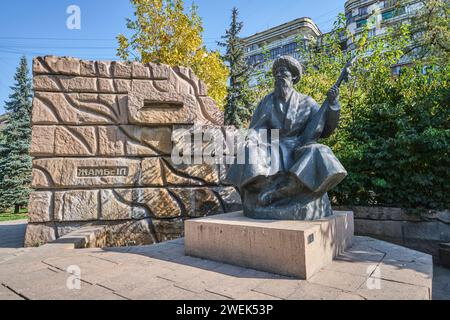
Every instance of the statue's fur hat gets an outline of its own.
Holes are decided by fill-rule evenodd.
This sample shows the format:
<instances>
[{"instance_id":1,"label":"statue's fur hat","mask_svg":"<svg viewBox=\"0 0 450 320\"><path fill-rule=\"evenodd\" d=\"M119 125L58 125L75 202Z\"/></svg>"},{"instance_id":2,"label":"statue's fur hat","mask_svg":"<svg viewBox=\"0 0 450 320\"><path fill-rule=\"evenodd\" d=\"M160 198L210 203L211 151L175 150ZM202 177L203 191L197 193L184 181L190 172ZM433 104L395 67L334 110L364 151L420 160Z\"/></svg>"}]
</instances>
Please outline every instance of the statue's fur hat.
<instances>
[{"instance_id":1,"label":"statue's fur hat","mask_svg":"<svg viewBox=\"0 0 450 320\"><path fill-rule=\"evenodd\" d=\"M299 61L298 61L294 58L291 56L286 56L286 55L278 58L274 61L272 69L272 73L275 75L278 68L284 66L288 67L290 71L291 71L294 78L294 84L298 83L300 80L303 70L302 66Z\"/></svg>"}]
</instances>

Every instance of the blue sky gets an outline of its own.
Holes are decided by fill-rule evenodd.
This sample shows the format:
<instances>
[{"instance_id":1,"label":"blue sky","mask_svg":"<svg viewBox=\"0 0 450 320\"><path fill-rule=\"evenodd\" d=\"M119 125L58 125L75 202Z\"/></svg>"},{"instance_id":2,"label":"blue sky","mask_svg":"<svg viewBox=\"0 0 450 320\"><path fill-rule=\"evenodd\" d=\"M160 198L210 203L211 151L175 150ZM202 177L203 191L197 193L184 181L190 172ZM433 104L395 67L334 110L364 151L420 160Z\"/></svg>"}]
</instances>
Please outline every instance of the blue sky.
<instances>
[{"instance_id":1,"label":"blue sky","mask_svg":"<svg viewBox=\"0 0 450 320\"><path fill-rule=\"evenodd\" d=\"M8 97L17 65L22 54L27 56L31 69L31 61L34 56L41 55L64 55L95 60L99 59L112 60L116 59L115 54L116 43L115 36L120 33L125 31L125 19L133 15L132 5L127 0L1 0L0 8L0 115L4 112L3 103ZM344 11L345 0L268 0L196 0L204 26L204 41L210 49L216 49L216 42L228 27L231 8L235 5L240 11L240 16L245 24L242 36L246 36L303 16L311 17L323 32L329 31L337 14ZM66 12L69 5L78 5L81 10L81 30L69 30L66 26L66 21L69 16ZM184 1L190 5L191 0Z\"/></svg>"}]
</instances>

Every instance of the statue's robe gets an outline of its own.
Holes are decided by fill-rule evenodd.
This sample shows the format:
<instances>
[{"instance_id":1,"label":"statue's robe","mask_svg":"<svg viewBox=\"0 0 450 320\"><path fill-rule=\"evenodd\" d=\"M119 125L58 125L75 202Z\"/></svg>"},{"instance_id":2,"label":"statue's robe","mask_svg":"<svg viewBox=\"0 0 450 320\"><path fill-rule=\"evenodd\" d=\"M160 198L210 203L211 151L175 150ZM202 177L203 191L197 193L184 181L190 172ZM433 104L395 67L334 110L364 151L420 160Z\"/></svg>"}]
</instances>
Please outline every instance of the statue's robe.
<instances>
[{"instance_id":1,"label":"statue's robe","mask_svg":"<svg viewBox=\"0 0 450 320\"><path fill-rule=\"evenodd\" d=\"M338 126L340 115L340 106L338 102L330 105L327 101L321 108L312 98L292 90L289 98L284 102L279 99L272 93L265 97L258 106L254 114L249 128L254 130L249 136L244 147L245 153L245 164L234 164L229 167L225 181L237 187L241 192L243 199L244 213L249 216L257 218L270 218L304 220L312 220L322 218L332 214L330 203L326 192L342 181L348 174L329 147L316 143L317 138L325 138L331 135ZM265 208L256 204L257 195L269 184L270 178L282 174L288 175L297 179L298 191L295 196L272 204ZM255 149L248 146L257 141L261 142L267 131L269 143L260 145ZM311 135L311 125L318 126L314 123L319 123L318 136ZM278 129L278 139L271 139L271 129Z\"/></svg>"}]
</instances>

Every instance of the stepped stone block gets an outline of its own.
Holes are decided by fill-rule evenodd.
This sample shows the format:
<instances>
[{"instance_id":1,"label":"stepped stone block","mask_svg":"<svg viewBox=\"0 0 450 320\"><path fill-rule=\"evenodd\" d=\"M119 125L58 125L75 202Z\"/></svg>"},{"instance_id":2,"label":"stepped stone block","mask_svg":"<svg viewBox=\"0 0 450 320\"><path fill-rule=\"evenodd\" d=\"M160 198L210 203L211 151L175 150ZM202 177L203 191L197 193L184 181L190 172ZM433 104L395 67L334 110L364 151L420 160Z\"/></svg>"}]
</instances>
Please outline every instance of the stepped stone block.
<instances>
[{"instance_id":1,"label":"stepped stone block","mask_svg":"<svg viewBox=\"0 0 450 320\"><path fill-rule=\"evenodd\" d=\"M48 156L64 157L73 156L85 157L94 156L115 156L119 157L128 156L133 156L146 157L170 155L172 148L171 134L172 130L168 127L156 127L120 126L100 126L96 127L90 126L36 126L33 131L32 140L30 151L31 155L39 157Z\"/></svg>"},{"instance_id":2,"label":"stepped stone block","mask_svg":"<svg viewBox=\"0 0 450 320\"><path fill-rule=\"evenodd\" d=\"M52 224L39 224L29 223L26 230L24 244L25 242L25 247L34 247L42 245L56 240L56 227Z\"/></svg>"},{"instance_id":3,"label":"stepped stone block","mask_svg":"<svg viewBox=\"0 0 450 320\"><path fill-rule=\"evenodd\" d=\"M33 223L44 222L48 222L52 221L53 217L53 212L52 214L53 206L53 201L52 196L53 198L52 192L45 191L47 192L33 192L30 194L29 201L28 210L29 222Z\"/></svg>"},{"instance_id":4,"label":"stepped stone block","mask_svg":"<svg viewBox=\"0 0 450 320\"><path fill-rule=\"evenodd\" d=\"M86 61L82 60L81 62L80 60L80 75L82 76L91 77L95 77L98 75L97 72L96 63L93 61Z\"/></svg>"},{"instance_id":5,"label":"stepped stone block","mask_svg":"<svg viewBox=\"0 0 450 320\"><path fill-rule=\"evenodd\" d=\"M55 221L85 221L98 220L99 216L99 190L73 190L71 191L55 192L55 198L54 213Z\"/></svg>"},{"instance_id":6,"label":"stepped stone block","mask_svg":"<svg viewBox=\"0 0 450 320\"><path fill-rule=\"evenodd\" d=\"M151 219L144 219L140 220L132 220L106 226L96 240L96 246L99 247L125 246L142 245L149 245L157 242L157 238L152 229L152 223Z\"/></svg>"},{"instance_id":7,"label":"stepped stone block","mask_svg":"<svg viewBox=\"0 0 450 320\"><path fill-rule=\"evenodd\" d=\"M72 75L80 75L81 64L80 60L68 57L63 57L48 56L44 57L39 57L33 60L33 74L49 74Z\"/></svg>"},{"instance_id":8,"label":"stepped stone block","mask_svg":"<svg viewBox=\"0 0 450 320\"><path fill-rule=\"evenodd\" d=\"M127 62L116 62L113 62L112 75L114 78L132 78L132 64Z\"/></svg>"},{"instance_id":9,"label":"stepped stone block","mask_svg":"<svg viewBox=\"0 0 450 320\"><path fill-rule=\"evenodd\" d=\"M156 127L156 128L132 126L127 125L118 127L114 126L102 126L98 127L99 135L99 156L148 156L167 155L171 153L172 146L171 135L171 129L168 127Z\"/></svg>"},{"instance_id":10,"label":"stepped stone block","mask_svg":"<svg viewBox=\"0 0 450 320\"><path fill-rule=\"evenodd\" d=\"M147 211L141 208L135 208L131 202L126 202L121 199L117 194L116 190L105 189L100 191L101 195L100 202L101 206L100 219L109 221L114 220L140 219L147 217Z\"/></svg>"},{"instance_id":11,"label":"stepped stone block","mask_svg":"<svg viewBox=\"0 0 450 320\"><path fill-rule=\"evenodd\" d=\"M144 210L145 210L147 216L160 219L180 217L182 214L182 209L179 205L176 198L166 189L158 188L136 188L132 189L117 189L113 191L124 201Z\"/></svg>"},{"instance_id":12,"label":"stepped stone block","mask_svg":"<svg viewBox=\"0 0 450 320\"><path fill-rule=\"evenodd\" d=\"M197 217L228 212L236 208L241 209L241 203L239 195L233 187L217 187L212 189L207 187L179 188L137 188L94 189L49 191L36 191L31 193L29 204L30 223L50 222L52 221L61 222L108 221L150 218L161 219L171 219L181 217Z\"/></svg>"},{"instance_id":13,"label":"stepped stone block","mask_svg":"<svg viewBox=\"0 0 450 320\"><path fill-rule=\"evenodd\" d=\"M30 150L30 156L51 156L54 154L55 134L55 126L35 126L32 131L32 136Z\"/></svg>"},{"instance_id":14,"label":"stepped stone block","mask_svg":"<svg viewBox=\"0 0 450 320\"><path fill-rule=\"evenodd\" d=\"M185 93L159 91L151 81L141 80L133 80L131 91L129 98L129 122L133 124L186 124L193 123L197 117L198 109L198 103L195 96Z\"/></svg>"},{"instance_id":15,"label":"stepped stone block","mask_svg":"<svg viewBox=\"0 0 450 320\"><path fill-rule=\"evenodd\" d=\"M79 155L92 156L97 153L97 138L96 131L94 127L65 127L59 126L55 128L54 149L54 154L61 156L81 156Z\"/></svg>"},{"instance_id":16,"label":"stepped stone block","mask_svg":"<svg viewBox=\"0 0 450 320\"><path fill-rule=\"evenodd\" d=\"M158 242L173 240L183 236L184 232L184 227L183 223L184 223L183 219L177 218L179 219L164 220L160 220L156 219L152 220L155 231Z\"/></svg>"},{"instance_id":17,"label":"stepped stone block","mask_svg":"<svg viewBox=\"0 0 450 320\"><path fill-rule=\"evenodd\" d=\"M178 189L171 189L178 198L183 203L186 210L187 216L192 217L201 217L210 214L215 213L213 214L223 213L223 209L221 206L220 200L212 190L204 188L187 189L176 188Z\"/></svg>"},{"instance_id":18,"label":"stepped stone block","mask_svg":"<svg viewBox=\"0 0 450 320\"><path fill-rule=\"evenodd\" d=\"M107 94L85 93L80 94L76 93L40 92L36 92L33 99L32 122L35 125L57 124L61 125L65 124L70 125L95 125L102 124L106 125L117 124L125 124L127 120L128 99L126 95Z\"/></svg>"},{"instance_id":19,"label":"stepped stone block","mask_svg":"<svg viewBox=\"0 0 450 320\"><path fill-rule=\"evenodd\" d=\"M174 164L171 158L164 158L162 161L165 177L167 184L172 185L219 185L219 169L217 165L201 164L189 164L191 165L183 164Z\"/></svg>"}]
</instances>

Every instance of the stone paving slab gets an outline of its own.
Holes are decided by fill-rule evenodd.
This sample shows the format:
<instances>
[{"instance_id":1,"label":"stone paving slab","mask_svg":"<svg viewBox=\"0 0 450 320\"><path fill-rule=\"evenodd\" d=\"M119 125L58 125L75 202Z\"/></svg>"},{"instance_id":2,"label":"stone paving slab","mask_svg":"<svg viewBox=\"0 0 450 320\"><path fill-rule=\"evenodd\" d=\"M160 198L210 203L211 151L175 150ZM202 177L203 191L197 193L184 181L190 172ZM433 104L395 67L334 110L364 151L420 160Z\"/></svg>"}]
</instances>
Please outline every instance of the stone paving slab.
<instances>
[{"instance_id":1,"label":"stone paving slab","mask_svg":"<svg viewBox=\"0 0 450 320\"><path fill-rule=\"evenodd\" d=\"M435 265L433 273L433 299L440 300L450 300L450 269Z\"/></svg>"},{"instance_id":2,"label":"stone paving slab","mask_svg":"<svg viewBox=\"0 0 450 320\"><path fill-rule=\"evenodd\" d=\"M0 222L0 248L22 248L24 245L24 238L27 224L27 220L16 220L14 221Z\"/></svg>"},{"instance_id":3,"label":"stone paving slab","mask_svg":"<svg viewBox=\"0 0 450 320\"><path fill-rule=\"evenodd\" d=\"M30 248L23 248L24 242L25 233L27 224L27 220L17 220L13 221L0 222L0 264L13 259L21 255L30 251Z\"/></svg>"},{"instance_id":4,"label":"stone paving slab","mask_svg":"<svg viewBox=\"0 0 450 320\"><path fill-rule=\"evenodd\" d=\"M246 299L250 300L289 299L299 300L312 299L353 300L378 299L430 299L431 295L433 270L431 256L405 248L369 238L354 237L354 246L308 281L300 280L222 263L185 256L183 240L177 240L155 245L123 248L89 249L71 249L67 246L49 244L26 253L6 262L0 263L0 299L37 299L41 300L68 299L110 300L119 299L166 299L195 300ZM68 272L71 266L77 266L81 272L80 290L69 290L66 283L73 283L75 275ZM446 283L448 274L444 269L440 271L439 293L441 297L445 297Z\"/></svg>"},{"instance_id":5,"label":"stone paving slab","mask_svg":"<svg viewBox=\"0 0 450 320\"><path fill-rule=\"evenodd\" d=\"M2 285L0 285L0 300L24 300L24 298L23 298L12 291L6 287Z\"/></svg>"}]
</instances>

